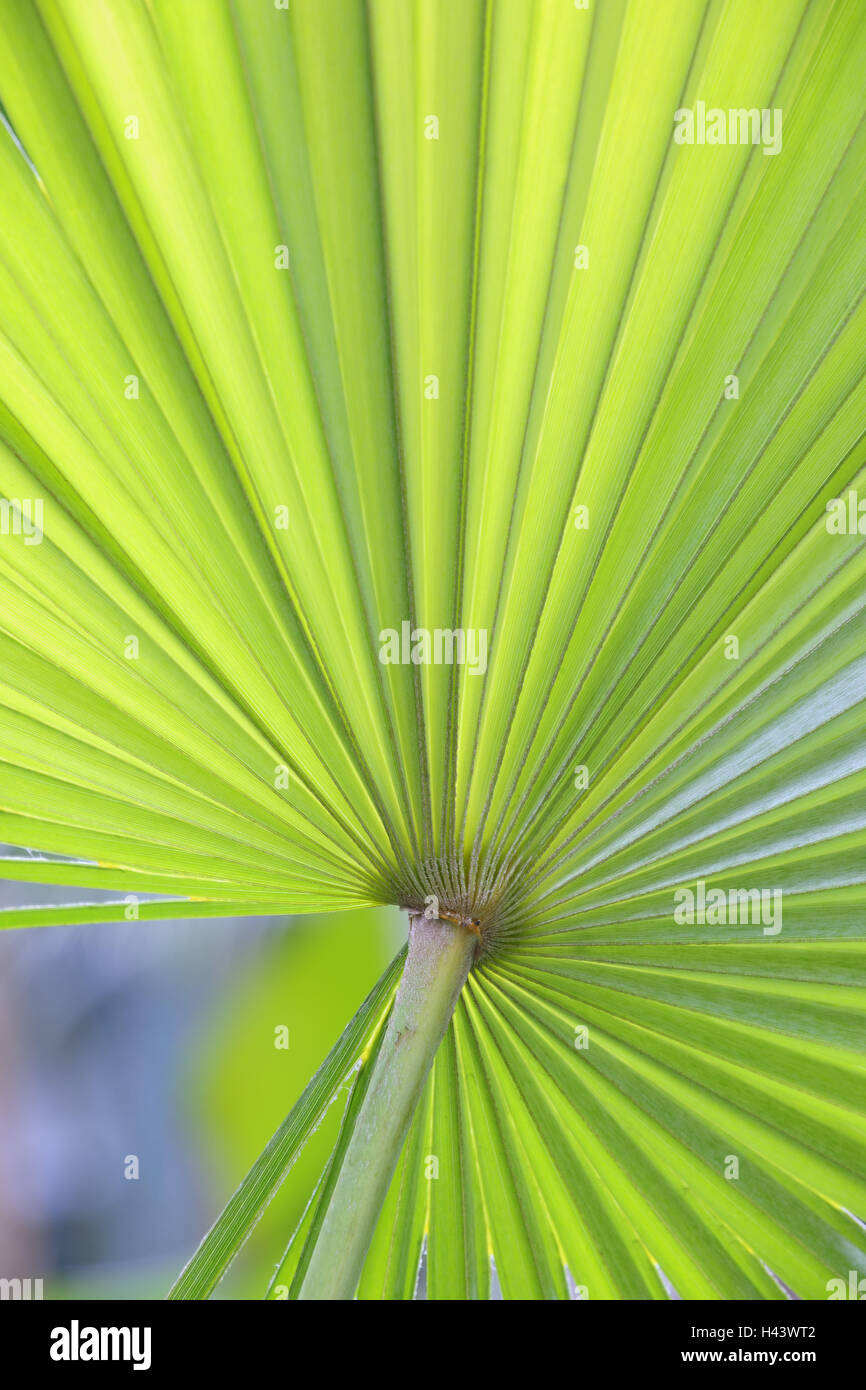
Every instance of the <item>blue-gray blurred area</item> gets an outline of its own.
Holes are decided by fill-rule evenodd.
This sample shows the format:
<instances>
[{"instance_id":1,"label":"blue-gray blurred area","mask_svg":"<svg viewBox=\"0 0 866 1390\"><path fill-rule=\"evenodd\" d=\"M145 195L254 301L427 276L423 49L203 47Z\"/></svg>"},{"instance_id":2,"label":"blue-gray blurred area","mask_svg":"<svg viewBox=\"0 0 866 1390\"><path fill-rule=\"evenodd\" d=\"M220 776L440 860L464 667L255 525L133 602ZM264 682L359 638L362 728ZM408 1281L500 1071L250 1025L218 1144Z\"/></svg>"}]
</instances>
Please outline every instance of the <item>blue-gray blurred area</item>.
<instances>
[{"instance_id":1,"label":"blue-gray blurred area","mask_svg":"<svg viewBox=\"0 0 866 1390\"><path fill-rule=\"evenodd\" d=\"M249 1113L243 1078L221 1084L221 1028L237 1028L240 1048L251 1048L251 1033L261 1033L273 1055L270 1015L258 1025L255 1006L260 975L273 986L273 970L292 973L292 921L280 918L126 921L116 923L0 931L0 1279L44 1279L44 1296L159 1297L190 1254L241 1177L281 1116L306 1078L283 1071L285 1089ZM114 900L120 895L23 883L0 882L0 906ZM394 946L393 922L372 943L350 995L359 1004ZM313 999L301 1025L310 1056L320 1060L334 1039L330 1013L320 1029ZM238 1104L212 1121L197 1101L196 1085L203 1073L221 1100L237 1089ZM321 968L327 969L327 931L320 938L299 929L299 937L325 953ZM235 996L245 995L246 1016L233 1024ZM208 1039L204 1068L201 1063L202 1038Z\"/></svg>"}]
</instances>

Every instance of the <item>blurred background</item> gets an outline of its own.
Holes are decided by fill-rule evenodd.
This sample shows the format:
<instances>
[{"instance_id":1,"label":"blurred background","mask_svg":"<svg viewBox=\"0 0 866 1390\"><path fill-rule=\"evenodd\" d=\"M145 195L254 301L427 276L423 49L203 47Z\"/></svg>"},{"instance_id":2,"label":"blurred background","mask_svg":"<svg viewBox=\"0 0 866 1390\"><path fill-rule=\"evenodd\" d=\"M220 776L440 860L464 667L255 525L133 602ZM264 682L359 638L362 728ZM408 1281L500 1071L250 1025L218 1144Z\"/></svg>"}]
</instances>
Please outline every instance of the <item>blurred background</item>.
<instances>
[{"instance_id":1,"label":"blurred background","mask_svg":"<svg viewBox=\"0 0 866 1390\"><path fill-rule=\"evenodd\" d=\"M0 931L0 1278L43 1278L44 1298L161 1298L404 939L406 920L397 910L369 910L313 917L143 922L122 919L113 924ZM310 1141L215 1296L260 1299L314 1187L336 1137L342 1107L335 1105ZM0 906L121 898L73 888L0 882Z\"/></svg>"}]
</instances>

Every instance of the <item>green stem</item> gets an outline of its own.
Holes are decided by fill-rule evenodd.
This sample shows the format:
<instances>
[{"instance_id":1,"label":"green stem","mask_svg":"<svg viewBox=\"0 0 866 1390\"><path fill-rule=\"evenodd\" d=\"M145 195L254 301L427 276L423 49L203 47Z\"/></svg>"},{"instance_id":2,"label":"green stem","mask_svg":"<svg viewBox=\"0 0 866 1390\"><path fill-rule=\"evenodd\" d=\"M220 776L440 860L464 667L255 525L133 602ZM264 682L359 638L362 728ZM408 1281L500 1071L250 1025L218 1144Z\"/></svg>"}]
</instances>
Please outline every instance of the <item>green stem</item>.
<instances>
[{"instance_id":1,"label":"green stem","mask_svg":"<svg viewBox=\"0 0 866 1390\"><path fill-rule=\"evenodd\" d=\"M471 932L443 921L414 917L411 922L406 963L381 1049L299 1295L300 1299L349 1300L354 1297L364 1260L420 1094L472 963L476 942Z\"/></svg>"}]
</instances>

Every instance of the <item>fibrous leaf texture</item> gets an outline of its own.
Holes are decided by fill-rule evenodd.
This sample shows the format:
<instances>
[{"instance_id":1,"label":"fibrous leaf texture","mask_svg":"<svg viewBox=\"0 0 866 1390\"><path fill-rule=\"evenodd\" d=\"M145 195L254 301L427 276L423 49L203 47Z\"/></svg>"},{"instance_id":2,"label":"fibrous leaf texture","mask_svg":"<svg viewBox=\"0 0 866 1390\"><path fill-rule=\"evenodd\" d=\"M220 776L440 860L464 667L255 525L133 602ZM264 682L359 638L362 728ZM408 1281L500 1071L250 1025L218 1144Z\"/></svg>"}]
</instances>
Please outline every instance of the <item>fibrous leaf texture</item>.
<instances>
[{"instance_id":1,"label":"fibrous leaf texture","mask_svg":"<svg viewBox=\"0 0 866 1390\"><path fill-rule=\"evenodd\" d=\"M0 493L0 840L20 847L1 874L138 896L140 918L312 912L384 902L477 914L483 941L407 1138L358 1289L360 1298L400 1298L437 1298L824 1299L832 1280L866 1270L864 1151L866 460L866 9L854 0L276 0L0 0ZM339 1144L271 1289L296 1294L399 977L399 960L380 983L176 1285L177 1297L206 1296L338 1086L350 1091ZM5 911L8 927L116 918L110 905Z\"/></svg>"}]
</instances>

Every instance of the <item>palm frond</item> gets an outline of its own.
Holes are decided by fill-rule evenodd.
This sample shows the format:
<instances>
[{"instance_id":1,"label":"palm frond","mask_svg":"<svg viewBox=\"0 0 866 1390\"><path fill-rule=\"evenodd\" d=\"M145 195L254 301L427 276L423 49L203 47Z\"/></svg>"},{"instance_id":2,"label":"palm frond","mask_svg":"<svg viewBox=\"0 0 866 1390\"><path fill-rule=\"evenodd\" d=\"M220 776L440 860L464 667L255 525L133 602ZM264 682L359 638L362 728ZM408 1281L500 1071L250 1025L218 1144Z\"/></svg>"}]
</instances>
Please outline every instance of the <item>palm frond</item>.
<instances>
[{"instance_id":1,"label":"palm frond","mask_svg":"<svg viewBox=\"0 0 866 1390\"><path fill-rule=\"evenodd\" d=\"M294 0L290 9L251 0L0 0L7 41L0 64L0 491L8 503L0 545L0 840L58 858L7 857L3 876L142 895L141 917L315 911L383 902L420 907L427 896L482 917L483 946L415 1114L360 1281L360 1298L412 1298L423 1258L428 1298L820 1298L830 1278L866 1268L864 996L866 521L866 238L866 15L858 0L596 0ZM323 1108L351 1074L341 1138L271 1289L297 1295L364 1094L401 960L376 988L175 1287L178 1298L208 1295ZM778 117L779 138L687 145L674 140L675 112L699 108ZM405 629L477 639L466 662L407 660ZM2 926L112 919L115 906L7 910ZM392 632L403 660L380 659Z\"/></svg>"}]
</instances>

